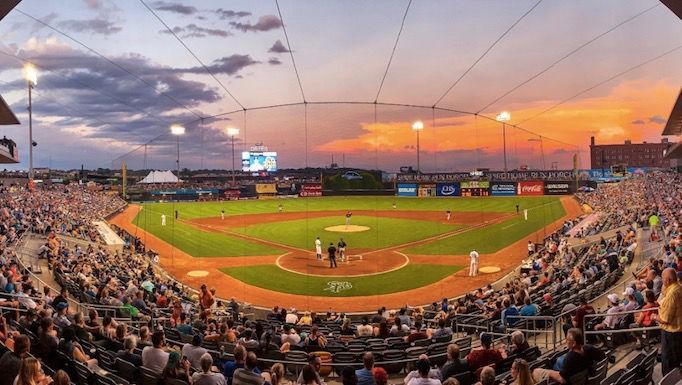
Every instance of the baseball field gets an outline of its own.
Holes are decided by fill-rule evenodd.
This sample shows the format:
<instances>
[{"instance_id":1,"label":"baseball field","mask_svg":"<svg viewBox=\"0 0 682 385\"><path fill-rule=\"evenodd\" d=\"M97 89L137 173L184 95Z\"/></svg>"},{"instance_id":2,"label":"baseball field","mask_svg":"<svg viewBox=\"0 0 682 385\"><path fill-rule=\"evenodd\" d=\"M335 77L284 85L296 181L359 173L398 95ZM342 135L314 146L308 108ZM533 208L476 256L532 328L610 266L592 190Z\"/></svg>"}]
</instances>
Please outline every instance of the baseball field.
<instances>
[{"instance_id":1,"label":"baseball field","mask_svg":"<svg viewBox=\"0 0 682 385\"><path fill-rule=\"evenodd\" d=\"M240 201L174 203L148 203L130 206L111 221L142 239L145 244L159 253L162 266L179 280L195 286L205 283L218 289L218 294L224 297L233 296L262 306L295 302L301 307L328 306L341 302L354 308L374 308L376 303L394 298L403 303L428 302L443 297L462 293L467 288L490 282L517 265L524 258L526 241L541 242L544 235L558 227L563 219L579 215L579 208L572 197L533 197L434 198L376 197L329 197ZM476 249L481 254L479 267L490 267L491 273L468 278L469 251ZM344 258L337 257L337 268L331 268L327 254L329 243L337 245L342 237L347 246ZM316 258L315 241L320 238L323 260ZM348 212L352 213L348 225L345 218Z\"/></svg>"}]
</instances>

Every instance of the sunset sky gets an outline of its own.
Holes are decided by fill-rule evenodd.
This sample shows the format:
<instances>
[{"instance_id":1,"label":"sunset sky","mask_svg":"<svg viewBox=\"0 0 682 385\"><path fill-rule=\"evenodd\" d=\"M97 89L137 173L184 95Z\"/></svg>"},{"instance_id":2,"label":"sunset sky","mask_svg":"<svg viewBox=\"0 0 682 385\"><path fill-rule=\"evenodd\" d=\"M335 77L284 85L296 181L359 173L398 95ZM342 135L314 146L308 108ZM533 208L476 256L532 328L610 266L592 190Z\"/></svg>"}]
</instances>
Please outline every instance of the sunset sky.
<instances>
[{"instance_id":1,"label":"sunset sky","mask_svg":"<svg viewBox=\"0 0 682 385\"><path fill-rule=\"evenodd\" d=\"M265 109L257 107L303 102L275 1L25 0L0 23L0 91L23 124L3 127L2 134L17 141L22 161L12 169L28 168L28 124L26 83L22 76L23 59L37 64L40 77L34 95L35 167L62 168L119 167L122 158L134 169L145 165L144 143L156 138L146 149L147 167L172 170L175 166L175 140L169 133L170 123L184 123L188 133L180 139L182 167L231 168L228 126L239 127L238 151L261 142L280 155L280 167L323 166L334 160L349 167L376 167L393 172L403 165L416 166L416 133L410 128L415 119L425 122L420 138L422 172L468 170L477 167L502 168L502 125L489 119L504 110L511 112L510 124L524 128L507 127L508 168L522 166L571 168L570 157L578 150L583 168L589 167L588 147L590 135L599 143L657 141L682 83L682 21L657 0L438 0L412 0L407 12L408 0L278 1L307 104ZM149 6L196 55L216 79L177 40L145 6ZM379 89L405 13L405 23L379 95ZM374 102L421 105L425 109L370 104ZM369 104L315 104L328 101L365 102ZM434 106L468 114L430 108Z\"/></svg>"}]
</instances>

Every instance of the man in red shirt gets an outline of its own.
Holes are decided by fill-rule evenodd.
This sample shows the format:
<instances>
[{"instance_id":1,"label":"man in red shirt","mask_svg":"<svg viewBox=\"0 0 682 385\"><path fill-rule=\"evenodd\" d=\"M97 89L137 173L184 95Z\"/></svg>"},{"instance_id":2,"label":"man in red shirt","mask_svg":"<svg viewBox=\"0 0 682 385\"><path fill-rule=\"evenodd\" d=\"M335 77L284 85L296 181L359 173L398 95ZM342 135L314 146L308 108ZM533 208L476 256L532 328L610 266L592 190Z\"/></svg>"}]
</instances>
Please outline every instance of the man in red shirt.
<instances>
[{"instance_id":1,"label":"man in red shirt","mask_svg":"<svg viewBox=\"0 0 682 385\"><path fill-rule=\"evenodd\" d=\"M507 357L506 348L504 345L498 350L493 347L492 335L483 332L480 337L481 344L481 348L472 350L466 357L467 362L472 371L474 371L482 367L496 363L497 363L503 360Z\"/></svg>"},{"instance_id":2,"label":"man in red shirt","mask_svg":"<svg viewBox=\"0 0 682 385\"><path fill-rule=\"evenodd\" d=\"M202 311L210 311L211 306L213 305L214 301L213 295L208 291L206 285L202 283L201 287L200 306Z\"/></svg>"},{"instance_id":3,"label":"man in red shirt","mask_svg":"<svg viewBox=\"0 0 682 385\"><path fill-rule=\"evenodd\" d=\"M583 328L584 319L585 315L590 314L594 314L595 312L593 306L589 305L585 297L580 297L580 305L577 309L573 318L573 327L578 328L582 330Z\"/></svg>"}]
</instances>

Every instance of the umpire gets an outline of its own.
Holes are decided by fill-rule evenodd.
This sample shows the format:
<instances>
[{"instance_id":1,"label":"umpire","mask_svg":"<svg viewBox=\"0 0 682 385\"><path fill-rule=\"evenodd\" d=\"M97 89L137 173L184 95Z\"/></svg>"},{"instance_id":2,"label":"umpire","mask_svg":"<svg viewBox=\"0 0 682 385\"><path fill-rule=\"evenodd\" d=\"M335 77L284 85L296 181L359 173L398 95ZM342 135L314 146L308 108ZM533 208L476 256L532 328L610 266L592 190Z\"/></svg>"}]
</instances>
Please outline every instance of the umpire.
<instances>
[{"instance_id":1,"label":"umpire","mask_svg":"<svg viewBox=\"0 0 682 385\"><path fill-rule=\"evenodd\" d=\"M337 250L333 243L331 241L327 250L330 263L330 268L335 268L337 267L336 258L336 254Z\"/></svg>"}]
</instances>

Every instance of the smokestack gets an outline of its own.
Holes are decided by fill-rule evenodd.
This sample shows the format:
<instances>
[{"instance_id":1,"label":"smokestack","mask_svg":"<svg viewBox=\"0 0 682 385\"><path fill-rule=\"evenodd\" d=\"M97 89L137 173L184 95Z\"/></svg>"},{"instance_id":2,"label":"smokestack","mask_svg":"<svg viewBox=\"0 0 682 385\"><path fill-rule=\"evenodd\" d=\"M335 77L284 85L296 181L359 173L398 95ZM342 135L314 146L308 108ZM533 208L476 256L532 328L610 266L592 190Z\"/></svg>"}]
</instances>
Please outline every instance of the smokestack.
<instances>
[{"instance_id":1,"label":"smokestack","mask_svg":"<svg viewBox=\"0 0 682 385\"><path fill-rule=\"evenodd\" d=\"M591 136L590 141L590 146L594 146L595 144L595 137L593 136Z\"/></svg>"}]
</instances>

